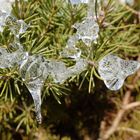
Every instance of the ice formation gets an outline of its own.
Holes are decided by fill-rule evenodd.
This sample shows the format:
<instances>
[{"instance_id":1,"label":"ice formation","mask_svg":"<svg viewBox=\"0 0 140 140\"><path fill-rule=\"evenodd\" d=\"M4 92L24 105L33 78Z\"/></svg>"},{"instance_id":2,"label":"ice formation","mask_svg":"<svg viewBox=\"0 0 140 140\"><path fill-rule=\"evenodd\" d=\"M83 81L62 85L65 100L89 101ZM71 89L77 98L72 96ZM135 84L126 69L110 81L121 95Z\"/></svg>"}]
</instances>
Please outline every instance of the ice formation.
<instances>
[{"instance_id":1,"label":"ice formation","mask_svg":"<svg viewBox=\"0 0 140 140\"><path fill-rule=\"evenodd\" d=\"M104 57L104 58L99 61L98 71L106 86L111 90L119 90L122 86L124 82L125 79L129 76L135 73L140 67L140 62L136 61L130 60L129 61L125 60L122 59L117 56L110 54L112 55L108 55Z\"/></svg>"},{"instance_id":2,"label":"ice formation","mask_svg":"<svg viewBox=\"0 0 140 140\"><path fill-rule=\"evenodd\" d=\"M84 70L86 69L87 65L86 61L82 59L79 59L73 67L68 67L68 69L65 65L65 63L59 61L53 60L48 60L40 56L32 55L34 56L30 56L21 64L20 68L20 72L21 76L25 82L27 87L29 90L33 98L35 106L37 117L38 122L41 123L42 118L41 115L41 90L45 80L46 80L48 76L51 76L53 79L55 83L61 84L67 80L68 78L72 76L80 73Z\"/></svg>"},{"instance_id":3,"label":"ice formation","mask_svg":"<svg viewBox=\"0 0 140 140\"><path fill-rule=\"evenodd\" d=\"M84 41L82 42L84 43L88 46L89 46L93 43L92 42L96 43L98 38L99 26L97 23L93 10L94 4L95 6L95 1L93 0L82 0L84 1L76 0L71 0L71 2L72 4L87 3L89 4L89 7L86 18L81 22L79 23L75 23L72 27L76 29L77 30L75 34L70 37L69 38L67 42L67 44L66 46L60 54L62 57L74 59L76 60L80 58L81 56L81 51L80 49L76 47L76 43L80 40Z\"/></svg>"},{"instance_id":4,"label":"ice formation","mask_svg":"<svg viewBox=\"0 0 140 140\"><path fill-rule=\"evenodd\" d=\"M20 34L24 33L27 30L28 26L23 20L18 20L14 17L9 14L6 13L1 11L1 16L0 16L2 24L0 26L2 30L4 27L8 27L10 31L15 37L14 42L10 44L9 45L8 47L14 48L15 51L9 52L6 48L0 47L0 68L7 68L17 66L19 66L19 73L26 86L31 94L34 101L36 113L36 117L39 124L42 120L41 111L41 90L45 80L46 80L48 76L52 77L54 82L57 83L61 84L67 80L70 77L77 74L81 73L86 68L87 64L85 60L79 58L74 65L70 67L66 67L65 63L60 61L52 60L48 60L43 57L40 55L29 55L28 52L25 52L23 46L21 45L19 40ZM70 46L69 44L71 50L71 45L72 43L74 48L73 39L69 39ZM73 56L78 52L71 52L71 57L75 57Z\"/></svg>"}]
</instances>

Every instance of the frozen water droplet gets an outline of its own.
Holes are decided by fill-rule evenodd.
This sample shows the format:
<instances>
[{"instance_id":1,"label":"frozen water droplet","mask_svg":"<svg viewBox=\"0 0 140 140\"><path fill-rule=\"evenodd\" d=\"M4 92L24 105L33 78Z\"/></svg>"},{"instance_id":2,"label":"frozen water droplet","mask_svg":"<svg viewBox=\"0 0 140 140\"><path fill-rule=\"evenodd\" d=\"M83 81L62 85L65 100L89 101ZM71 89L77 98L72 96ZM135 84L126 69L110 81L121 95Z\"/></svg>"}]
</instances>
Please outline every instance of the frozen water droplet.
<instances>
[{"instance_id":1,"label":"frozen water droplet","mask_svg":"<svg viewBox=\"0 0 140 140\"><path fill-rule=\"evenodd\" d=\"M80 23L77 23L72 26L77 29L77 30L76 34L79 36L79 40L80 39L87 45L91 45L92 41L96 42L96 41L98 37L99 27L97 23L93 17L87 17L85 20Z\"/></svg>"},{"instance_id":2,"label":"frozen water droplet","mask_svg":"<svg viewBox=\"0 0 140 140\"><path fill-rule=\"evenodd\" d=\"M17 21L18 23L19 29L18 30L18 34L22 34L25 33L26 29L27 31L28 26L23 20L19 20Z\"/></svg>"},{"instance_id":3,"label":"frozen water droplet","mask_svg":"<svg viewBox=\"0 0 140 140\"><path fill-rule=\"evenodd\" d=\"M135 73L140 67L140 62L129 60L131 61L127 61L120 58L114 55L108 55L106 56L102 59L99 61L98 71L102 79L103 79L105 84L109 89L114 90L119 90L123 85L124 81L126 78L126 77L131 75Z\"/></svg>"}]
</instances>

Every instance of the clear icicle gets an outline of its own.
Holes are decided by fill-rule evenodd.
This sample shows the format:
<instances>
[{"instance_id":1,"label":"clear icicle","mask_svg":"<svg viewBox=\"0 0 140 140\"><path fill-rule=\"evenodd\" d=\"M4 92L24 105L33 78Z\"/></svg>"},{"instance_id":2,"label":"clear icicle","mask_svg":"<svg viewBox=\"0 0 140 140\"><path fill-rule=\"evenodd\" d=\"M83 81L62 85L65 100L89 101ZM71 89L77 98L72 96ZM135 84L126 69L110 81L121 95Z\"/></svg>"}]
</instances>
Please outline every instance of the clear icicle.
<instances>
[{"instance_id":1,"label":"clear icicle","mask_svg":"<svg viewBox=\"0 0 140 140\"><path fill-rule=\"evenodd\" d=\"M124 81L126 78L126 77L131 75L135 73L140 67L140 62L136 61L129 60L129 61L124 60L114 55L108 55L106 56L102 59L99 61L98 71L101 77L104 81L105 85L111 90L119 90L123 85Z\"/></svg>"},{"instance_id":2,"label":"clear icicle","mask_svg":"<svg viewBox=\"0 0 140 140\"><path fill-rule=\"evenodd\" d=\"M22 78L25 82L29 91L31 94L33 98L35 106L36 116L37 114L37 119L38 123L41 123L42 119L41 112L41 90L44 83L42 76L43 78L43 71L39 70L40 66L40 65L43 61L43 58L39 56L28 56L28 58L24 61L23 62L20 67L20 73Z\"/></svg>"},{"instance_id":3,"label":"clear icicle","mask_svg":"<svg viewBox=\"0 0 140 140\"><path fill-rule=\"evenodd\" d=\"M26 85L29 91L30 92L34 102L35 107L36 117L38 123L41 124L42 120L41 109L41 91L43 84L41 80L39 79L37 79L28 83L26 84L28 85Z\"/></svg>"}]
</instances>

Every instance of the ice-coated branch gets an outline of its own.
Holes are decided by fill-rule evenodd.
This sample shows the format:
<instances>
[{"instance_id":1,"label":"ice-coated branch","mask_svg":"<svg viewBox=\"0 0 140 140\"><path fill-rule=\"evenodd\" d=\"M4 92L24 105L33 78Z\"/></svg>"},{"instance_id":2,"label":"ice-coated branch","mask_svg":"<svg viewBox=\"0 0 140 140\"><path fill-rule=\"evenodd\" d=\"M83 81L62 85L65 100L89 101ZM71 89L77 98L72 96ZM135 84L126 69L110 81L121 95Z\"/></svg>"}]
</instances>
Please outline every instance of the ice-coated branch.
<instances>
[{"instance_id":1,"label":"ice-coated branch","mask_svg":"<svg viewBox=\"0 0 140 140\"><path fill-rule=\"evenodd\" d=\"M77 57L80 59L77 59L75 65L71 67L66 67L65 63L60 61L46 59L40 55L29 55L28 52L25 52L23 46L21 45L19 40L20 34L24 33L28 27L28 25L22 20L18 20L14 17L4 12L1 12L1 14L2 22L1 27L8 27L11 32L15 37L15 38L14 42L10 44L10 47L13 47L15 51L10 53L8 52L6 48L4 48L0 47L0 68L7 68L17 66L19 66L19 73L26 86L31 94L34 101L37 118L38 123L41 123L42 119L41 112L41 90L43 86L44 82L47 78L49 76L51 76L54 82L60 84L64 83L68 78L72 76L80 73L84 70L85 70L87 65L86 61L80 58L80 53L79 56L75 56L75 58ZM71 37L68 42L68 49L75 49L75 41L78 41L77 40L76 36ZM75 52L72 52L70 57L74 57Z\"/></svg>"}]
</instances>

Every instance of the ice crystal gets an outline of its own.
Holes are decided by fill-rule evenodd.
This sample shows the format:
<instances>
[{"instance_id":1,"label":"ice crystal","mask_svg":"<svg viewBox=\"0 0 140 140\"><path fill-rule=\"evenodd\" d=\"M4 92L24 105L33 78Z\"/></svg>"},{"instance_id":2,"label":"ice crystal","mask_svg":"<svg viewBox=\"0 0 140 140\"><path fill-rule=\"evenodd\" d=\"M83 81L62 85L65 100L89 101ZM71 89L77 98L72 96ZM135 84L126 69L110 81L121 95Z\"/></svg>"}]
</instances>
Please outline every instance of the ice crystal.
<instances>
[{"instance_id":1,"label":"ice crystal","mask_svg":"<svg viewBox=\"0 0 140 140\"><path fill-rule=\"evenodd\" d=\"M104 81L105 85L111 90L119 90L122 86L124 82L125 79L129 76L135 73L140 67L140 62L135 61L131 60L127 61L128 60L124 60L114 55L108 55L106 56L102 59L99 61L99 64L98 71L101 77Z\"/></svg>"}]
</instances>

